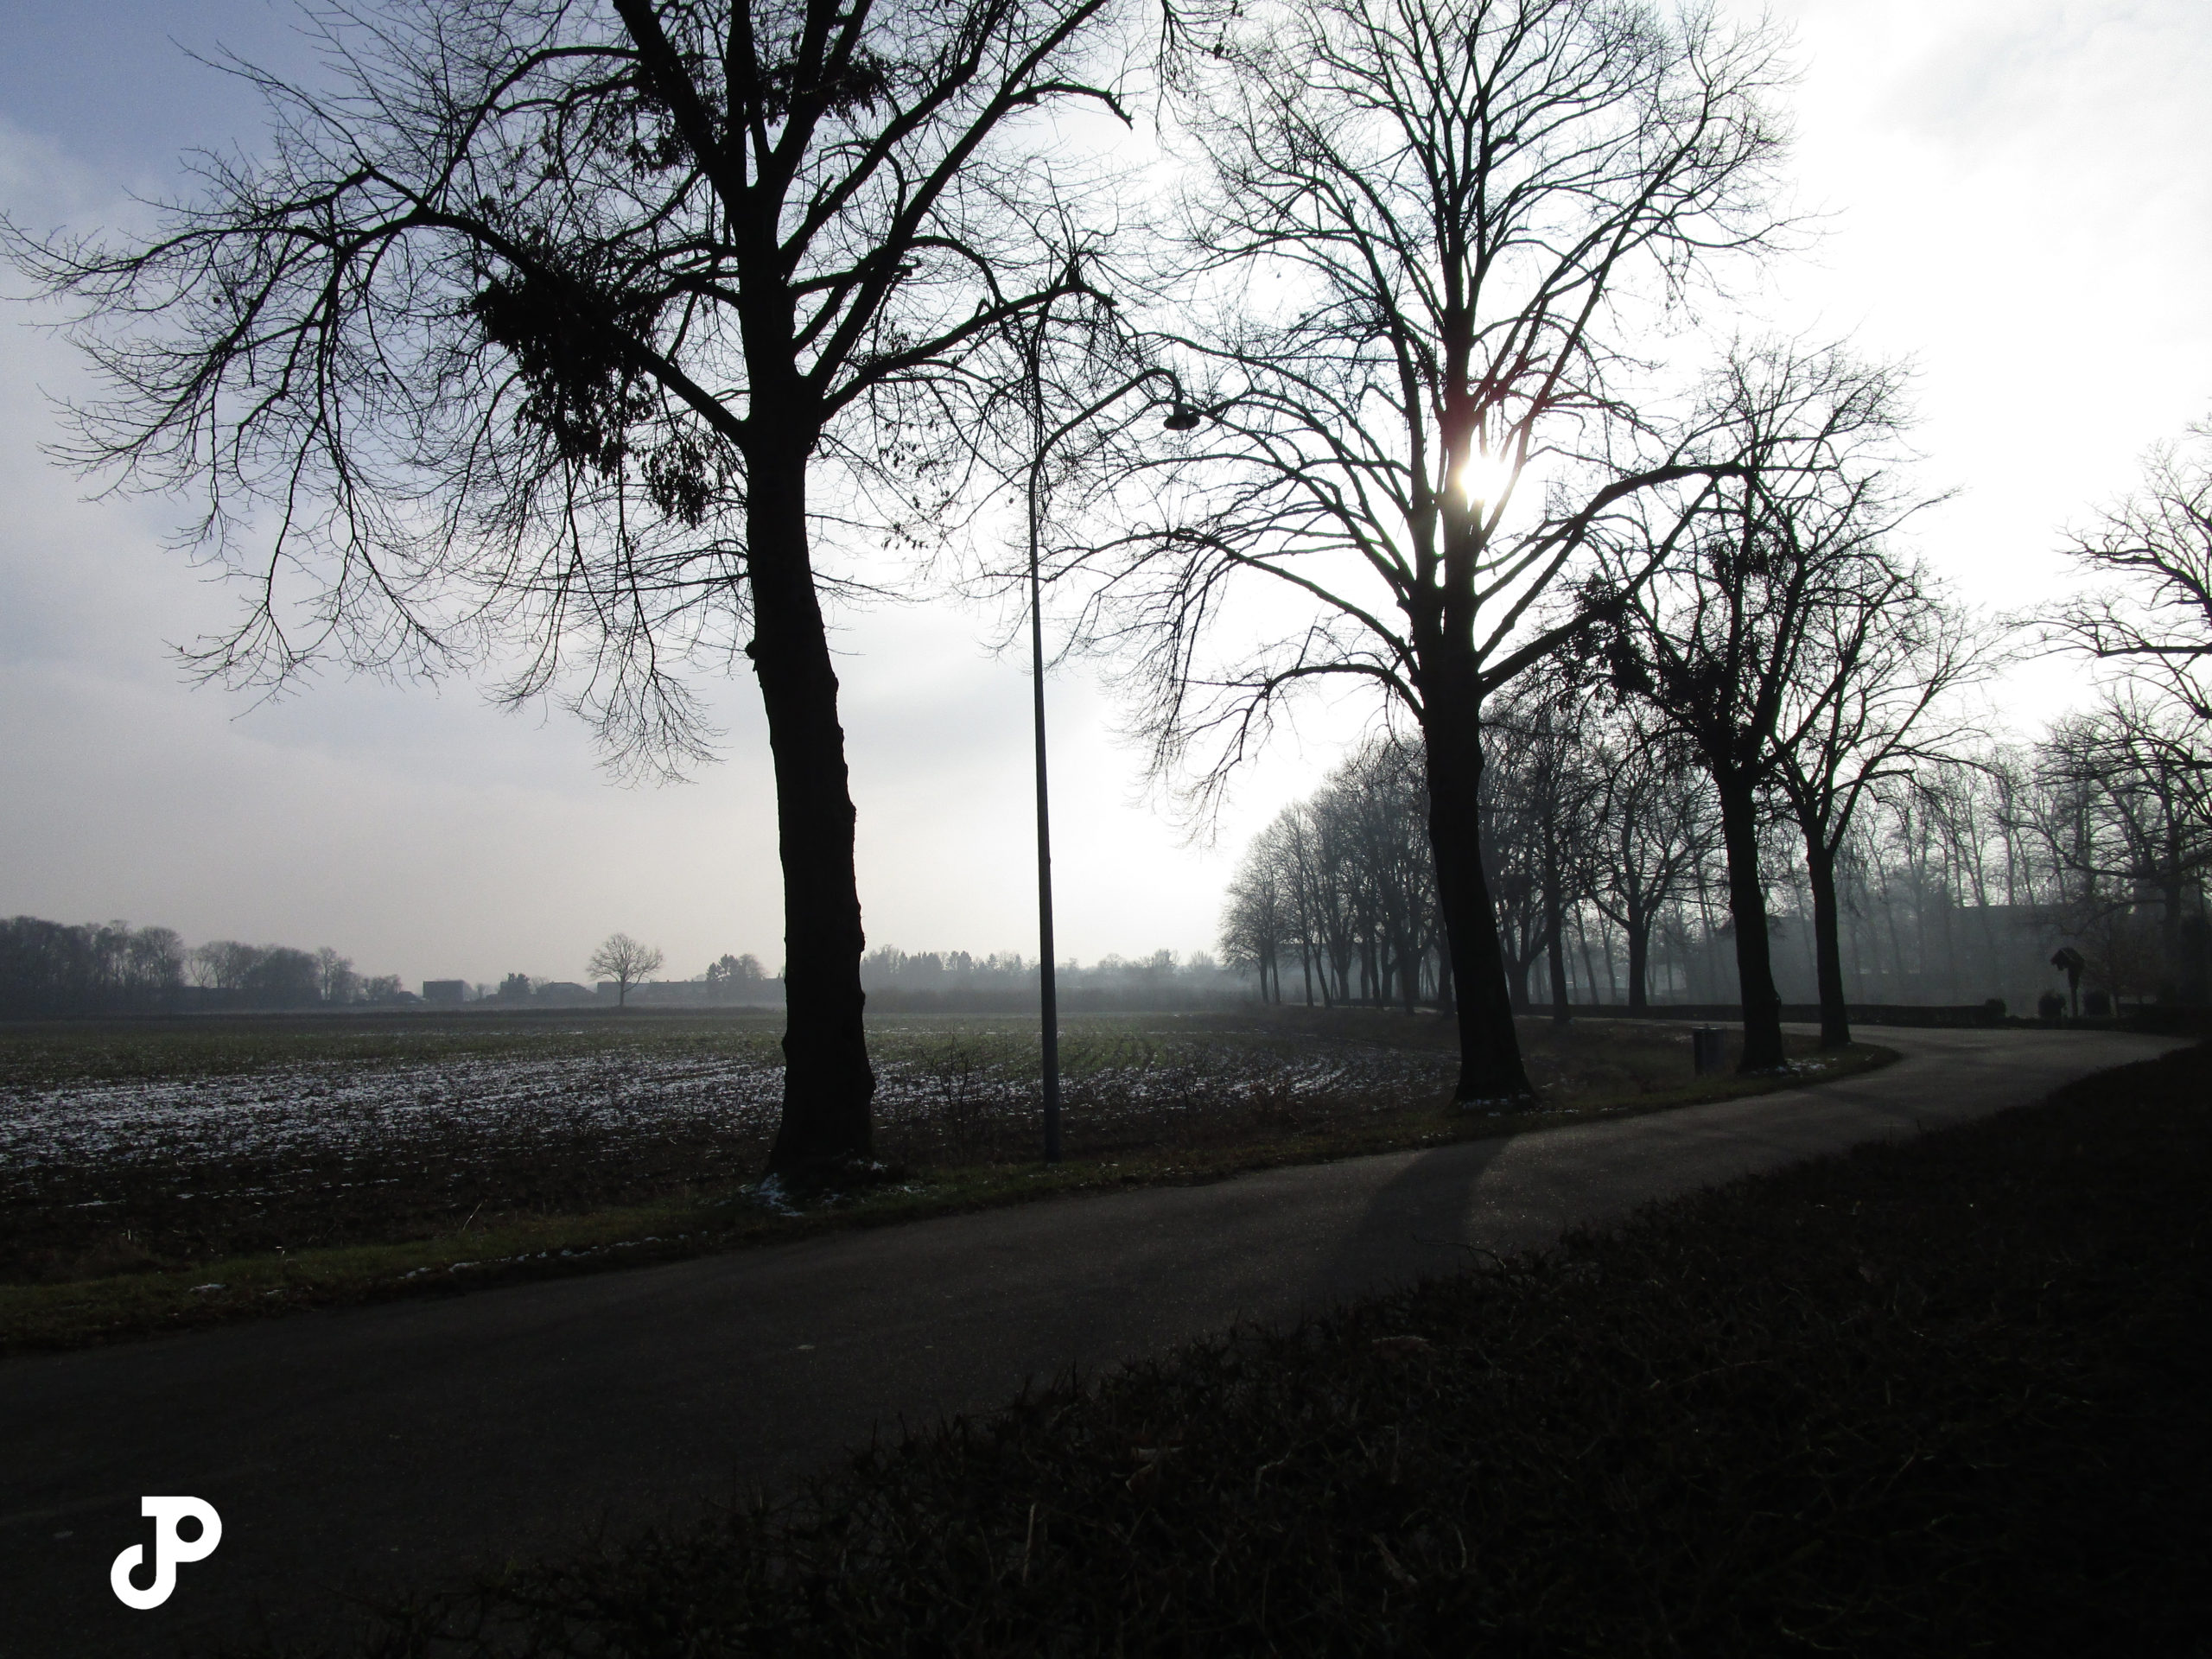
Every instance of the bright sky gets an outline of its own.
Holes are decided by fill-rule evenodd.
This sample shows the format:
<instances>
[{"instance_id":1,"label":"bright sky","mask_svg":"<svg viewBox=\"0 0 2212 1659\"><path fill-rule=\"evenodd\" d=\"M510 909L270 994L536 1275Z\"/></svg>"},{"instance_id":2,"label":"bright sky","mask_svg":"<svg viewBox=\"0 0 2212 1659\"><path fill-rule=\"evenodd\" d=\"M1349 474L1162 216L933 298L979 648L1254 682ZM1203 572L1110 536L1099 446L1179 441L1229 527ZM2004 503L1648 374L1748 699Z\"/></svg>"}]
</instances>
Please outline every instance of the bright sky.
<instances>
[{"instance_id":1,"label":"bright sky","mask_svg":"<svg viewBox=\"0 0 2212 1659\"><path fill-rule=\"evenodd\" d=\"M664 946L671 974L692 974L725 950L781 960L779 892L764 730L749 683L718 687L726 759L685 786L618 788L596 770L584 734L558 711L502 715L466 684L391 686L331 677L275 706L186 684L166 649L223 619L232 601L162 543L175 513L158 502L96 502L37 453L55 430L45 395L83 387L68 354L16 315L0 322L0 912L171 924L187 935L338 947L364 971L491 980L510 971L578 978L592 944L618 927ZM2212 153L2202 136L2212 69L2212 6L2180 0L1797 0L1772 8L1798 40L1797 188L1827 226L1816 254L1773 271L1744 325L1802 327L1917 362L1929 481L1961 493L1922 527L1924 550L1975 601L2011 608L2062 584L2058 528L2132 480L2139 451L2212 410ZM1034 950L1026 674L988 653L990 619L943 603L847 616L839 639L870 942L908 948ZM116 224L172 181L180 149L256 137L255 106L179 50L224 46L282 67L296 55L285 6L257 0L15 0L0 76L0 207L30 226ZM1325 771L1355 719L1321 712L1244 783L1210 849L1191 848L1141 793L1137 758L1113 741L1114 709L1080 668L1052 681L1062 954L1211 948L1224 881L1245 837ZM2081 696L2078 674L2047 665L2008 680L2002 702L2023 730Z\"/></svg>"}]
</instances>

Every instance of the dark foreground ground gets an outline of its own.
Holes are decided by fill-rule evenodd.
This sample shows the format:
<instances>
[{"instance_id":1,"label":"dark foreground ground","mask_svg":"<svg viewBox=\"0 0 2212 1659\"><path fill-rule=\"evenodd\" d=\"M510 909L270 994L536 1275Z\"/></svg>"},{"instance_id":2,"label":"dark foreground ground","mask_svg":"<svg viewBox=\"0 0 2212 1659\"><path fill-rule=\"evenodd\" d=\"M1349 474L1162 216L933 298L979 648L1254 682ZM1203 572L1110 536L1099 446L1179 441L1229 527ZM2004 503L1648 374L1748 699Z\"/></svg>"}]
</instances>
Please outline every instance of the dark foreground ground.
<instances>
[{"instance_id":1,"label":"dark foreground ground","mask_svg":"<svg viewBox=\"0 0 2212 1659\"><path fill-rule=\"evenodd\" d=\"M1093 1376L1253 1319L1281 1329L1306 1315L1738 1175L2033 1102L2070 1077L2158 1051L2158 1043L2103 1033L1895 1033L1897 1065L1815 1088L1433 1149L968 1215L624 1273L233 1328L128 1347L0 1361L0 1652L159 1654L262 1631L280 1643L341 1637L361 1597L456 1583L507 1560L571 1554L593 1529L691 1538L701 1503L800 1478L875 1431L986 1411L1073 1363ZM1586 1368L1614 1367L1658 1397L1719 1398L1717 1433L1746 1396L1710 1391L1787 1349L1761 1325L1713 1365L1638 1360L1628 1338L1554 1372L1531 1371L1562 1322L1542 1314L1457 1343L1442 1368L1419 1344L1308 1337L1315 1353L1395 1355L1442 1389L1463 1370L1505 1389L1514 1433L1477 1446L1478 1466L1446 1475L1447 1443L1417 1449L1424 1417L1478 1409L1448 1390L1419 1408L1351 1408L1330 1389L1227 1445L1237 1487L1265 1514L1296 1532L1300 1497L1274 1503L1270 1482L1306 1463L1308 1428L1324 1463L1342 1460L1345 1432L1435 1493L1440 1480L1472 1503L1529 1446L1571 1498L1508 1515L1508 1530L1547 1537L1595 1503L1632 1534L1649 1489L1727 1497L1698 1446L1634 1433L1610 1443L1567 1412ZM925 1476L919 1509L950 1546L988 1551L990 1597L945 1586L946 1619L984 1608L982 1625L915 1625L944 1647L1027 1641L1000 1613L1024 1606L1003 1529L1014 1503L1038 1592L1037 1550L1080 1547L1106 1579L1068 1556L1053 1571L1070 1610L1122 1583L1132 1644L1167 1642L1179 1627L1143 1619L1215 1616L1192 1599L1197 1556L1141 1593L1156 1568L1106 1547L1167 1523L1147 1509L1084 1508L1084 1492L1152 1502L1154 1484L1200 1467L1211 1430L1178 1393L1203 1357L1171 1373L1138 1373L1107 1406L1058 1401L1072 1415L993 1465L1011 1471L1051 1447L1025 1497L941 1479L957 1442L925 1442L890 1466ZM1474 1548L1449 1580L1436 1553L1481 1535L1432 1496L1436 1524L1389 1508L1382 1503L1325 1527L1345 1616L1418 1634L1422 1609L1488 1606L1435 1599L1491 1572ZM144 1534L139 1495L190 1492L221 1510L225 1541L157 1613L127 1612L106 1591L107 1563ZM822 1643L868 1642L838 1608L879 1556L894 1608L908 1592L880 1534L862 1533L823 1599ZM1320 1595L1311 1561L1286 1574L1260 1567L1261 1603L1236 1614L1245 1623ZM1886 1294L1891 1256L1867 1252L1827 1264L1853 1296ZM1310 1608L1279 1644L1370 1643ZM2028 1271L2050 1280L2081 1251L2020 1229ZM1706 1573L1702 1556L1618 1553L1651 1581ZM731 1605L718 1589L703 1599L654 1591L640 1604L678 1618ZM1268 1356L1246 1383L1290 1386L1297 1346L1221 1351ZM1773 1372L1775 1422L1803 1421L1794 1357ZM1719 1250L1748 1271L1773 1250L1748 1234ZM1847 1355L1868 1312L1856 1304L1832 1313ZM1208 1560L1224 1597L1256 1558ZM1757 1511L1733 1518L1748 1547L1772 1526ZM1526 1272L1495 1296L1538 1296L1541 1274ZM1909 1536L1895 1547L1906 1579L1924 1559ZM1516 1594L1512 1605L1534 1618L1550 1604ZM723 1651L711 1642L629 1651ZM768 1633L789 1609L762 1603ZM1190 1488L1229 1501L1211 1476Z\"/></svg>"},{"instance_id":2,"label":"dark foreground ground","mask_svg":"<svg viewBox=\"0 0 2212 1659\"><path fill-rule=\"evenodd\" d=\"M513 1569L476 1592L419 1606L369 1649L381 1656L446 1654L1928 1654L2189 1655L2212 1651L2212 1049L2196 1048L2072 1084L2047 1103L1910 1143L1877 1145L1646 1210L1632 1220L1272 1332L1250 1327L1107 1377L1028 1392L1010 1411L880 1446L802 1496L583 1557Z\"/></svg>"}]
</instances>

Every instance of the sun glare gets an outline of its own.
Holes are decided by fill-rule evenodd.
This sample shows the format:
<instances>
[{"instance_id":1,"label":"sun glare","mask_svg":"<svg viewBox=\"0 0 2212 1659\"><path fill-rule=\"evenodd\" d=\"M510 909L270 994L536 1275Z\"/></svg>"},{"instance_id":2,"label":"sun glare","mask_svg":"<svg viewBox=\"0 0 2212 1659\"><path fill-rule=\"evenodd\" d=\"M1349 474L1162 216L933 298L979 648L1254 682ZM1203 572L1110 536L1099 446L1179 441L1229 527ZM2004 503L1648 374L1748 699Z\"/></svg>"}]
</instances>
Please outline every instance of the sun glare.
<instances>
[{"instance_id":1,"label":"sun glare","mask_svg":"<svg viewBox=\"0 0 2212 1659\"><path fill-rule=\"evenodd\" d=\"M1464 501L1470 506L1493 503L1512 485L1513 467L1507 454L1481 449L1460 467L1458 478Z\"/></svg>"}]
</instances>

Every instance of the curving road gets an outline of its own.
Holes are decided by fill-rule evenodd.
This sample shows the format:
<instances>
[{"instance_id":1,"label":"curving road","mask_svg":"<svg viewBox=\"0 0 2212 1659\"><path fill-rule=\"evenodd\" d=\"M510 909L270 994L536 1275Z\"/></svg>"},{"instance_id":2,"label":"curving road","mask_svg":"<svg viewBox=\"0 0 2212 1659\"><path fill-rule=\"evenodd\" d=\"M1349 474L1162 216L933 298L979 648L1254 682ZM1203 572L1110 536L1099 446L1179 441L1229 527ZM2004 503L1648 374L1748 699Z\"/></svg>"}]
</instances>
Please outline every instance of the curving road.
<instances>
[{"instance_id":1,"label":"curving road","mask_svg":"<svg viewBox=\"0 0 2212 1659\"><path fill-rule=\"evenodd\" d=\"M1075 1364L1093 1370L1249 1319L1281 1320L1362 1291L1454 1267L1468 1243L1498 1250L1550 1243L1563 1228L1745 1173L2032 1102L2062 1081L2174 1046L2113 1033L1881 1031L1871 1034L1905 1056L1885 1071L1815 1088L1508 1139L1254 1174L1210 1186L1128 1191L849 1234L655 1268L225 1329L118 1348L0 1362L0 1659L173 1652L226 1637L327 1637L356 1616L349 1597L448 1580L474 1566L568 1544L601 1523L625 1527L812 1469L879 1425L992 1408L1031 1377ZM137 1509L142 1494L190 1494L213 1502L224 1519L222 1543L157 1611L127 1611L107 1587L113 1556L152 1532Z\"/></svg>"}]
</instances>

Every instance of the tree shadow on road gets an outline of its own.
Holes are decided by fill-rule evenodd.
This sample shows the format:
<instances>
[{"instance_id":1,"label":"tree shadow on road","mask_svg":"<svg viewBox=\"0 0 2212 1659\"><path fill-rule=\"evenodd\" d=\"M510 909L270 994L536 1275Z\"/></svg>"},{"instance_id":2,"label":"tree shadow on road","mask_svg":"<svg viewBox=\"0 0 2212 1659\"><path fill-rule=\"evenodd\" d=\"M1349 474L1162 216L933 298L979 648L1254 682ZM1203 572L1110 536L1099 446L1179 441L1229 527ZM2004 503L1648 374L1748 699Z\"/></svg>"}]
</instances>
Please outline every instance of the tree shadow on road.
<instances>
[{"instance_id":1,"label":"tree shadow on road","mask_svg":"<svg viewBox=\"0 0 2212 1659\"><path fill-rule=\"evenodd\" d=\"M1469 1206L1485 1172L1517 1137L1509 1135L1440 1147L1416 1155L1370 1196L1357 1223L1345 1233L1310 1287L1310 1300L1317 1306L1457 1271L1481 1257L1467 1237Z\"/></svg>"}]
</instances>

